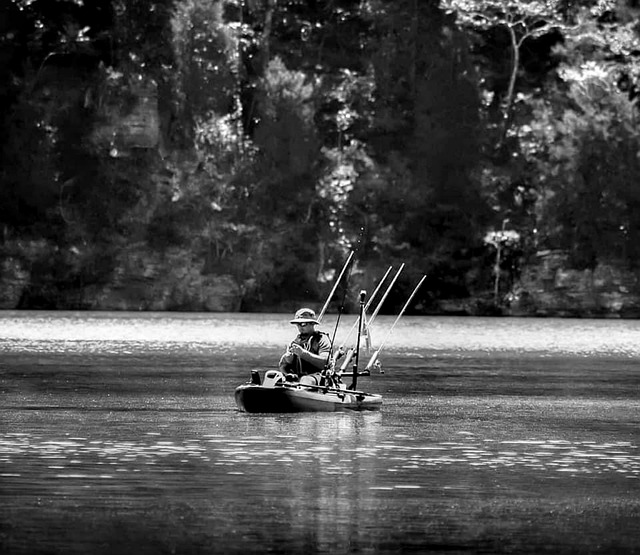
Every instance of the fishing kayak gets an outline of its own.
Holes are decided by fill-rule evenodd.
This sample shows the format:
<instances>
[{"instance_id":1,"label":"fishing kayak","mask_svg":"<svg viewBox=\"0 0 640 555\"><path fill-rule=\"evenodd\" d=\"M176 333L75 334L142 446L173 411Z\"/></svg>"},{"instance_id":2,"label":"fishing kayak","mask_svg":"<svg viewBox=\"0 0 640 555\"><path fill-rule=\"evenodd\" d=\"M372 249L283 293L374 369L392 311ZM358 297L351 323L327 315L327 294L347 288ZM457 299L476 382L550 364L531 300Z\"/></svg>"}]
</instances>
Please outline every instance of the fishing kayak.
<instances>
[{"instance_id":1,"label":"fishing kayak","mask_svg":"<svg viewBox=\"0 0 640 555\"><path fill-rule=\"evenodd\" d=\"M346 341L336 352L334 358L329 351L328 362L322 372L325 382L318 385L301 382L301 375L309 372L301 372L285 375L281 370L266 370L262 377L258 370L251 370L251 380L235 388L235 401L239 410L250 413L330 412L353 411L373 411L381 409L383 402L382 395L357 390L357 377L363 375L370 375L371 368L378 368L383 374L378 358L381 350L426 277L422 277L389 330L385 339L375 351L363 371L358 368L361 338L365 332L368 344L370 338L369 329L404 266L402 264L370 318L366 319L366 311L392 269L391 266L378 285L371 299L365 305L366 291L360 291L360 314L351 331L357 328L356 345L345 351ZM317 319L312 309L303 309L312 315L308 322L319 324L334 293L353 257L352 251ZM341 382L341 375L352 376L352 384L348 387ZM340 369L337 364L339 356L345 356ZM296 323L303 321L296 316L290 323ZM346 371L353 360L352 372Z\"/></svg>"},{"instance_id":2,"label":"fishing kayak","mask_svg":"<svg viewBox=\"0 0 640 555\"><path fill-rule=\"evenodd\" d=\"M237 406L241 411L252 413L332 412L347 411L372 411L379 410L382 405L382 395L347 389L346 384L339 384L335 386L324 386L310 385L287 381L283 373L276 370L267 370L264 374L264 380L260 379L258 371L253 370L252 375L252 380L237 387L235 391L235 398Z\"/></svg>"}]
</instances>

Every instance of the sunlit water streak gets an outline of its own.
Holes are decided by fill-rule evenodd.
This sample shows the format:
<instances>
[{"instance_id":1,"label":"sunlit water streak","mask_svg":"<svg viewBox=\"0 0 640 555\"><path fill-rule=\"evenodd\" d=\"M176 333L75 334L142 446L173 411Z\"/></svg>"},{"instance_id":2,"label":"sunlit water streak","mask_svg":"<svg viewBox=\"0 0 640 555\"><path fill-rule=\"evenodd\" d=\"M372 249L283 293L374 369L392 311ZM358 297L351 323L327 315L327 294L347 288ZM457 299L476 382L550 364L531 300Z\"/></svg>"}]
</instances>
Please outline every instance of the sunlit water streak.
<instances>
[{"instance_id":1,"label":"sunlit water streak","mask_svg":"<svg viewBox=\"0 0 640 555\"><path fill-rule=\"evenodd\" d=\"M279 314L116 313L38 312L0 311L0 352L14 352L24 350L31 352L75 352L129 354L142 350L163 352L178 347L189 352L208 352L221 349L232 351L240 345L249 348L286 345L291 339L290 315ZM455 352L520 352L590 356L613 356L640 357L640 320L543 319L430 317L404 317L389 336L395 316L380 316L377 320L372 333L374 347L384 340L387 350L424 350ZM346 315L336 338L340 343L353 323L353 316ZM333 333L336 315L328 315L322 328Z\"/></svg>"},{"instance_id":2,"label":"sunlit water streak","mask_svg":"<svg viewBox=\"0 0 640 555\"><path fill-rule=\"evenodd\" d=\"M317 464L323 474L350 475L356 459L375 458L377 470L397 474L422 474L411 472L429 467L465 466L471 471L478 466L499 469L526 467L545 474L550 472L567 473L571 475L596 475L613 472L628 479L640 479L640 452L637 446L627 442L597 443L593 441L539 440L535 439L506 441L484 438L465 437L462 441L420 443L404 435L363 448L319 444L314 440L284 436L231 438L222 436L208 436L183 442L157 439L150 434L138 441L91 440L80 437L54 440L20 433L8 433L0 442L0 463L3 467L0 477L28 478L31 472L20 467L20 461L26 458L40 461L56 479L119 479L118 472L140 472L179 473L182 466L203 463L226 467L227 474L254 475L256 466ZM383 480L384 484L371 487L406 487L407 483L394 484L392 478ZM419 480L412 487L421 487Z\"/></svg>"}]
</instances>

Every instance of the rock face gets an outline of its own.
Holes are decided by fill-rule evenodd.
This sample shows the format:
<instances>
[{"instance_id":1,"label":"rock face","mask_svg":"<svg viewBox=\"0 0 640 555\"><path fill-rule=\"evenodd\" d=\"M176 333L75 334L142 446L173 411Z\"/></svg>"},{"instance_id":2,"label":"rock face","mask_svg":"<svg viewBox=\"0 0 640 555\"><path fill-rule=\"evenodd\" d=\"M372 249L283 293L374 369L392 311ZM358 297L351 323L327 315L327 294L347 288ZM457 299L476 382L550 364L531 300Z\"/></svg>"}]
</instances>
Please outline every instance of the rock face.
<instances>
[{"instance_id":1,"label":"rock face","mask_svg":"<svg viewBox=\"0 0 640 555\"><path fill-rule=\"evenodd\" d=\"M596 317L640 317L640 280L638 274L609 264L600 264L593 270L575 270L567 267L567 255L560 251L545 251L538 253L536 264L526 267L522 273L520 282L511 295L508 314L513 315Z\"/></svg>"},{"instance_id":2,"label":"rock face","mask_svg":"<svg viewBox=\"0 0 640 555\"><path fill-rule=\"evenodd\" d=\"M242 299L242 288L231 275L204 273L204 264L185 249L175 249L161 253L151 251L142 243L132 245L119 254L114 271L98 283L81 285L72 273L65 277L53 277L53 273L40 274L38 261L48 257L56 248L40 243L33 247L22 245L23 251L21 256L7 254L0 258L0 309L7 310L20 308L31 309L85 309L89 310L158 311L176 310L212 312L234 312L239 310Z\"/></svg>"},{"instance_id":3,"label":"rock face","mask_svg":"<svg viewBox=\"0 0 640 555\"><path fill-rule=\"evenodd\" d=\"M14 309L19 306L23 292L30 282L30 273L19 259L10 256L1 260L0 265L0 310Z\"/></svg>"},{"instance_id":4,"label":"rock face","mask_svg":"<svg viewBox=\"0 0 640 555\"><path fill-rule=\"evenodd\" d=\"M251 284L241 284L236 277L225 273L213 273L200 258L187 249L177 247L161 252L150 249L144 242L132 243L118 254L112 271L98 281L83 283L75 277L82 266L82 252L67 256L55 247L42 241L6 243L0 259L0 309L7 310L21 308L150 311L236 312L240 309L245 291ZM565 253L557 251L539 252L535 262L523 269L520 281L507 298L507 307L498 313L515 316L616 317L625 318L640 318L640 275L611 264L602 264L591 270L568 269L568 258ZM493 305L479 298L451 301L441 300L435 313L473 315L495 313L489 310ZM44 265L46 272L42 273L42 261L53 260L54 255L60 260L65 260L70 273L53 272L51 262ZM285 309L294 311L296 304Z\"/></svg>"},{"instance_id":5,"label":"rock face","mask_svg":"<svg viewBox=\"0 0 640 555\"><path fill-rule=\"evenodd\" d=\"M234 312L239 309L241 300L241 288L232 276L226 275L203 274L204 263L194 259L188 251L177 249L163 253L153 253L134 246L122 254L120 262L108 284L99 286L92 286L92 291L85 291L88 308L96 310L134 310L157 311L175 310L217 312Z\"/></svg>"},{"instance_id":6,"label":"rock face","mask_svg":"<svg viewBox=\"0 0 640 555\"><path fill-rule=\"evenodd\" d=\"M161 136L157 86L154 81L138 76L129 76L129 82L125 82L125 77L119 74L111 73L105 82L99 103L100 107L99 111L101 123L95 126L90 136L90 141L100 149L109 152L112 157L128 156L132 149L153 149L159 147ZM122 98L122 91L126 91L127 99Z\"/></svg>"}]
</instances>

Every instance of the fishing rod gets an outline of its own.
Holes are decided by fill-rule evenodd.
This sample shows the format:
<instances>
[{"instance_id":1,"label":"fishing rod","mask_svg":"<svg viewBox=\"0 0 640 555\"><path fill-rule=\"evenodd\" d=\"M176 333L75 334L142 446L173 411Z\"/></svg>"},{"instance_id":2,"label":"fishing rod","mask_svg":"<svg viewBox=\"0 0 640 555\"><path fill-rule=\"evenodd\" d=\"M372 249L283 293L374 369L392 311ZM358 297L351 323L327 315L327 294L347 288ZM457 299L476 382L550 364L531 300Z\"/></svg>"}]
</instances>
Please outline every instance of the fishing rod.
<instances>
[{"instance_id":1,"label":"fishing rod","mask_svg":"<svg viewBox=\"0 0 640 555\"><path fill-rule=\"evenodd\" d=\"M323 393L327 392L345 395L347 394L361 396L365 397L375 395L373 394L358 390L346 389L322 385L308 384L297 382L282 382L277 384L278 386L287 389L291 389L295 390L301 388L305 388L309 390L322 392Z\"/></svg>"},{"instance_id":2,"label":"fishing rod","mask_svg":"<svg viewBox=\"0 0 640 555\"><path fill-rule=\"evenodd\" d=\"M395 275L377 306L368 322L365 323L367 330L367 334L369 333L369 329L375 320L383 304L390 292L403 269L405 265L403 262ZM344 373L353 355L353 349L349 349L346 357L341 366L340 371ZM355 322L345 340L341 346L341 350L343 348L358 322Z\"/></svg>"},{"instance_id":3,"label":"fishing rod","mask_svg":"<svg viewBox=\"0 0 640 555\"><path fill-rule=\"evenodd\" d=\"M333 380L333 374L337 357L333 358L333 350L336 336L342 314L343 314L346 296L348 291L348 286L353 266L351 266L347 276L342 298L331 341L329 353L323 370L327 375L327 379ZM329 370L329 373L325 372Z\"/></svg>"},{"instance_id":4,"label":"fishing rod","mask_svg":"<svg viewBox=\"0 0 640 555\"><path fill-rule=\"evenodd\" d=\"M369 327L373 323L384 302L389 294L392 288L399 276L403 269L406 264L402 263L391 283L380 302L378 304L368 323Z\"/></svg>"},{"instance_id":5,"label":"fishing rod","mask_svg":"<svg viewBox=\"0 0 640 555\"><path fill-rule=\"evenodd\" d=\"M381 287L384 282L392 269L392 266L390 266L382 278L379 282L376 288L371 296L367 302L365 306L365 312L367 311ZM357 320L353 325L346 337L340 346L339 350L341 350L346 344L357 325Z\"/></svg>"},{"instance_id":6,"label":"fishing rod","mask_svg":"<svg viewBox=\"0 0 640 555\"><path fill-rule=\"evenodd\" d=\"M373 293L367 302L365 306L365 312L367 311L373 301L373 300L378 293L383 283L384 282L391 271L393 266L389 266L383 277L382 277Z\"/></svg>"},{"instance_id":7,"label":"fishing rod","mask_svg":"<svg viewBox=\"0 0 640 555\"><path fill-rule=\"evenodd\" d=\"M350 262L354 255L354 251L352 250L339 275L325 303L317 318L317 322L321 322L322 319L339 284Z\"/></svg>"},{"instance_id":8,"label":"fishing rod","mask_svg":"<svg viewBox=\"0 0 640 555\"><path fill-rule=\"evenodd\" d=\"M366 313L370 305L382 284L392 269L392 266L390 266L375 290L373 294L365 306L364 313L363 331L366 338L367 354L369 351L371 346L370 327L377 315L377 314L390 290L393 286L399 274L404 266L404 264L402 264L383 296L383 297L378 304L371 318L367 322Z\"/></svg>"},{"instance_id":9,"label":"fishing rod","mask_svg":"<svg viewBox=\"0 0 640 555\"><path fill-rule=\"evenodd\" d=\"M341 271L332 288L320 313L316 319L318 323L320 323L326 311L337 288L340 283L345 272L349 266L355 252L352 249ZM343 307L341 305L331 342L331 347L333 344L339 323ZM325 367L326 370L331 360L331 352L330 350ZM342 304L344 306L344 294ZM287 352L289 352L289 348L287 345ZM345 289L345 295L346 293L346 287ZM299 363L299 358L297 362Z\"/></svg>"},{"instance_id":10,"label":"fishing rod","mask_svg":"<svg viewBox=\"0 0 640 555\"><path fill-rule=\"evenodd\" d=\"M374 353L365 368L365 370L369 370L375 364L380 353L384 345L391 335L396 325L399 321L415 295L427 276L424 274L420 281L415 288L408 299L394 322L392 326L389 330L386 337L379 347Z\"/></svg>"},{"instance_id":11,"label":"fishing rod","mask_svg":"<svg viewBox=\"0 0 640 555\"><path fill-rule=\"evenodd\" d=\"M360 295L360 307L359 320L357 340L356 343L355 358L353 366L352 381L351 385L347 388L350 390L355 390L357 385L358 369L360 343L364 319L364 310L366 294L366 290L361 290Z\"/></svg>"}]
</instances>

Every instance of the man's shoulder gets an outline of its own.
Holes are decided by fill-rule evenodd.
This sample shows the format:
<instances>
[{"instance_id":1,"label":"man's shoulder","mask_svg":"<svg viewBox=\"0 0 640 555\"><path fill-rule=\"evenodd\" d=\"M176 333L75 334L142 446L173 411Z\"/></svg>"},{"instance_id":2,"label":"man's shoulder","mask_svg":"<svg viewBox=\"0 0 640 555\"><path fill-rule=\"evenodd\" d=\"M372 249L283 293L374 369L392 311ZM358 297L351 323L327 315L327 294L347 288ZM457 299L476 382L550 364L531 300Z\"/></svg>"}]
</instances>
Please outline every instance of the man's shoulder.
<instances>
[{"instance_id":1,"label":"man's shoulder","mask_svg":"<svg viewBox=\"0 0 640 555\"><path fill-rule=\"evenodd\" d=\"M331 339L329 334L325 332L319 331L318 330L316 338L317 336L319 343L320 346L331 346Z\"/></svg>"}]
</instances>

